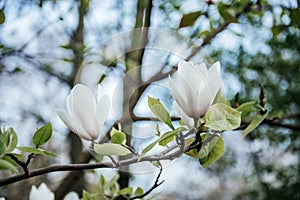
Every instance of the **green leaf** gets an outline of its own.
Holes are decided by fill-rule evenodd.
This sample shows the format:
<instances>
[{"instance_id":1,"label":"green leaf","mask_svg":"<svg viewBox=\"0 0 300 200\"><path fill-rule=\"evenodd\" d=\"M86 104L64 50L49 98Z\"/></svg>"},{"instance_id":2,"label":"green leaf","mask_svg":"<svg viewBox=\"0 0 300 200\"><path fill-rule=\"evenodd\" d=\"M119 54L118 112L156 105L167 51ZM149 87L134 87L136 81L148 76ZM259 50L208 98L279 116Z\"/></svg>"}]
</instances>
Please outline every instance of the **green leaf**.
<instances>
[{"instance_id":1,"label":"green leaf","mask_svg":"<svg viewBox=\"0 0 300 200\"><path fill-rule=\"evenodd\" d=\"M67 43L69 44L58 46L64 49L72 49L72 47L70 43Z\"/></svg>"},{"instance_id":2,"label":"green leaf","mask_svg":"<svg viewBox=\"0 0 300 200\"><path fill-rule=\"evenodd\" d=\"M92 200L92 197L90 193L85 190L84 189L82 193L83 197L83 200Z\"/></svg>"},{"instance_id":3,"label":"green leaf","mask_svg":"<svg viewBox=\"0 0 300 200\"><path fill-rule=\"evenodd\" d=\"M259 114L254 117L250 123L243 132L243 134L242 132L243 136L245 136L251 132L257 127L258 127L261 122L263 122L263 121L266 117L268 115L267 111L264 115L261 115Z\"/></svg>"},{"instance_id":4,"label":"green leaf","mask_svg":"<svg viewBox=\"0 0 300 200\"><path fill-rule=\"evenodd\" d=\"M103 144L94 144L94 149L97 154L105 156L110 155L126 155L131 153L132 152L123 146L118 144L105 143Z\"/></svg>"},{"instance_id":5,"label":"green leaf","mask_svg":"<svg viewBox=\"0 0 300 200\"><path fill-rule=\"evenodd\" d=\"M40 148L28 147L24 146L20 146L16 148L23 152L31 153L36 154L40 154L54 157L57 156L53 153L52 153Z\"/></svg>"},{"instance_id":6,"label":"green leaf","mask_svg":"<svg viewBox=\"0 0 300 200\"><path fill-rule=\"evenodd\" d=\"M242 112L241 114L241 118L242 120L249 116L252 111L254 111L255 105L256 105L256 101L249 101L251 102L247 102L240 105L237 109L238 111Z\"/></svg>"},{"instance_id":7,"label":"green leaf","mask_svg":"<svg viewBox=\"0 0 300 200\"><path fill-rule=\"evenodd\" d=\"M179 26L179 28L190 26L192 26L198 18L202 13L201 11L196 11L198 12L194 12L183 15L183 17L181 19Z\"/></svg>"},{"instance_id":8,"label":"green leaf","mask_svg":"<svg viewBox=\"0 0 300 200\"><path fill-rule=\"evenodd\" d=\"M220 14L224 20L226 22L230 23L232 22L237 23L238 21L238 19L236 17L234 13L234 9L231 9L230 6L227 5L223 3L219 3L218 8Z\"/></svg>"},{"instance_id":9,"label":"green leaf","mask_svg":"<svg viewBox=\"0 0 300 200\"><path fill-rule=\"evenodd\" d=\"M121 189L118 193L119 194L123 196L130 194L133 190L133 188L132 187L129 187Z\"/></svg>"},{"instance_id":10,"label":"green leaf","mask_svg":"<svg viewBox=\"0 0 300 200\"><path fill-rule=\"evenodd\" d=\"M17 173L18 171L17 169L13 164L6 160L2 159L0 159L0 169L8 169L13 173Z\"/></svg>"},{"instance_id":11,"label":"green leaf","mask_svg":"<svg viewBox=\"0 0 300 200\"><path fill-rule=\"evenodd\" d=\"M18 141L18 137L16 133L13 128L9 128L6 132L5 130L6 147L5 153L6 151L6 153L10 153L16 148Z\"/></svg>"},{"instance_id":12,"label":"green leaf","mask_svg":"<svg viewBox=\"0 0 300 200\"><path fill-rule=\"evenodd\" d=\"M43 149L38 148L40 149L38 150L41 150L44 154L45 155L52 157L57 157L57 155L53 153Z\"/></svg>"},{"instance_id":13,"label":"green leaf","mask_svg":"<svg viewBox=\"0 0 300 200\"><path fill-rule=\"evenodd\" d=\"M198 35L198 38L202 38L203 39L207 37L211 32L212 34L212 31L210 30L203 30L205 31L201 31Z\"/></svg>"},{"instance_id":14,"label":"green leaf","mask_svg":"<svg viewBox=\"0 0 300 200\"><path fill-rule=\"evenodd\" d=\"M111 142L115 144L126 144L126 134L113 128L110 132L111 138Z\"/></svg>"},{"instance_id":15,"label":"green leaf","mask_svg":"<svg viewBox=\"0 0 300 200\"><path fill-rule=\"evenodd\" d=\"M149 151L158 143L161 141L165 140L170 137L172 137L185 130L187 130L183 127L180 127L172 131L169 131L164 134L158 139L153 142L149 145L143 150L141 155L139 156L141 157Z\"/></svg>"},{"instance_id":16,"label":"green leaf","mask_svg":"<svg viewBox=\"0 0 300 200\"><path fill-rule=\"evenodd\" d=\"M121 175L117 174L109 181L107 189L108 188L112 194L117 194L117 193L120 189L120 187L118 183L118 180L120 176Z\"/></svg>"},{"instance_id":17,"label":"green leaf","mask_svg":"<svg viewBox=\"0 0 300 200\"><path fill-rule=\"evenodd\" d=\"M212 105L209 109L204 119L205 121L205 126L212 129L213 130L221 130L219 131L226 130L232 130L239 127L241 122L241 113L238 111L225 104L219 103Z\"/></svg>"},{"instance_id":18,"label":"green leaf","mask_svg":"<svg viewBox=\"0 0 300 200\"><path fill-rule=\"evenodd\" d=\"M5 152L6 148L5 135L4 134L0 134L0 158Z\"/></svg>"},{"instance_id":19,"label":"green leaf","mask_svg":"<svg viewBox=\"0 0 300 200\"><path fill-rule=\"evenodd\" d=\"M37 130L34 135L32 140L36 147L40 147L38 146L42 145L47 142L50 138L52 134L52 126L50 122L47 123L47 124Z\"/></svg>"},{"instance_id":20,"label":"green leaf","mask_svg":"<svg viewBox=\"0 0 300 200\"><path fill-rule=\"evenodd\" d=\"M290 14L291 24L295 26L296 27L300 26L299 25L300 17L300 13L299 15L300 11L300 7L298 5L298 8L294 9L292 9Z\"/></svg>"},{"instance_id":21,"label":"green leaf","mask_svg":"<svg viewBox=\"0 0 300 200\"><path fill-rule=\"evenodd\" d=\"M215 134L203 134L201 135L203 142L203 143L199 152L198 153L198 158L203 159L201 158L206 158L217 143L221 137L219 135Z\"/></svg>"},{"instance_id":22,"label":"green leaf","mask_svg":"<svg viewBox=\"0 0 300 200\"><path fill-rule=\"evenodd\" d=\"M0 11L0 25L4 23L5 21L5 14L3 9L1 10Z\"/></svg>"},{"instance_id":23,"label":"green leaf","mask_svg":"<svg viewBox=\"0 0 300 200\"><path fill-rule=\"evenodd\" d=\"M151 161L150 163L154 166L160 169L162 166L160 162L158 161Z\"/></svg>"},{"instance_id":24,"label":"green leaf","mask_svg":"<svg viewBox=\"0 0 300 200\"><path fill-rule=\"evenodd\" d=\"M221 103L228 105L230 105L230 104L222 94L222 93L221 89L220 89L215 97L215 98L212 104Z\"/></svg>"},{"instance_id":25,"label":"green leaf","mask_svg":"<svg viewBox=\"0 0 300 200\"><path fill-rule=\"evenodd\" d=\"M175 135L171 135L173 136L170 136L160 141L159 142L160 147L161 146L165 146L169 143L173 141L175 139Z\"/></svg>"},{"instance_id":26,"label":"green leaf","mask_svg":"<svg viewBox=\"0 0 300 200\"><path fill-rule=\"evenodd\" d=\"M148 97L148 105L152 112L156 115L159 120L166 124L172 129L174 130L175 129L172 123L170 115L163 105L162 105L160 101L156 99L149 96Z\"/></svg>"},{"instance_id":27,"label":"green leaf","mask_svg":"<svg viewBox=\"0 0 300 200\"><path fill-rule=\"evenodd\" d=\"M273 34L273 36L277 36L278 35L282 32L283 28L282 26L273 26L271 29L271 30Z\"/></svg>"},{"instance_id":28,"label":"green leaf","mask_svg":"<svg viewBox=\"0 0 300 200\"><path fill-rule=\"evenodd\" d=\"M97 84L99 84L103 82L106 77L105 73L104 75L103 73L99 79Z\"/></svg>"},{"instance_id":29,"label":"green leaf","mask_svg":"<svg viewBox=\"0 0 300 200\"><path fill-rule=\"evenodd\" d=\"M215 144L211 150L206 157L202 158L199 159L200 163L201 164L203 168L205 168L217 161L224 153L224 142L222 138L220 136L218 140Z\"/></svg>"},{"instance_id":30,"label":"green leaf","mask_svg":"<svg viewBox=\"0 0 300 200\"><path fill-rule=\"evenodd\" d=\"M144 192L142 188L140 187L138 187L135 191L135 196L139 196L143 194L144 194Z\"/></svg>"}]
</instances>

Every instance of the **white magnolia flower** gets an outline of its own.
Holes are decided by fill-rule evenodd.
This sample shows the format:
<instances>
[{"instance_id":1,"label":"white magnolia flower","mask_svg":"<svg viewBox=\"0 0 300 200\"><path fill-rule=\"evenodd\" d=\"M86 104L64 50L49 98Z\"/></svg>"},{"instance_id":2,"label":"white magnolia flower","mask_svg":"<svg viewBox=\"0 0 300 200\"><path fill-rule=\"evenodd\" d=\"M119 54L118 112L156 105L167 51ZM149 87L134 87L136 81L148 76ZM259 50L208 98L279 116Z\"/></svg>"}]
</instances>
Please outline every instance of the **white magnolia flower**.
<instances>
[{"instance_id":1,"label":"white magnolia flower","mask_svg":"<svg viewBox=\"0 0 300 200\"><path fill-rule=\"evenodd\" d=\"M45 183L41 183L41 185L37 188L34 184L31 188L29 196L29 200L54 200L55 198L54 193L47 187ZM64 198L64 200L79 200L79 198L78 194L72 191L73 192L69 192ZM2 198L0 198L0 200L2 200ZM5 200L4 197L3 200Z\"/></svg>"},{"instance_id":2,"label":"white magnolia flower","mask_svg":"<svg viewBox=\"0 0 300 200\"><path fill-rule=\"evenodd\" d=\"M47 187L45 183L43 183L37 188L34 184L31 188L29 196L29 200L42 200L40 199L47 200L55 200L54 195L51 190Z\"/></svg>"},{"instance_id":3,"label":"white magnolia flower","mask_svg":"<svg viewBox=\"0 0 300 200\"><path fill-rule=\"evenodd\" d=\"M219 90L222 86L222 83L220 75L220 63L218 62L214 63L208 70L204 63L197 65L190 62L181 61L178 66L178 71L174 73L172 77L169 77L169 84L171 92L178 106L175 103L175 108L182 117L184 122L189 126L191 125L192 121L197 120L202 117L206 114L216 95Z\"/></svg>"},{"instance_id":4,"label":"white magnolia flower","mask_svg":"<svg viewBox=\"0 0 300 200\"><path fill-rule=\"evenodd\" d=\"M110 103L108 95L103 95L100 84L98 87L98 91L97 100L89 88L81 84L77 84L72 90L66 101L67 112L63 111L57 111L58 114L62 121L76 134L84 139L89 141L96 140L101 132L103 126L109 111Z\"/></svg>"},{"instance_id":5,"label":"white magnolia flower","mask_svg":"<svg viewBox=\"0 0 300 200\"><path fill-rule=\"evenodd\" d=\"M73 192L69 192L64 198L64 200L79 200L79 197L77 193L72 191Z\"/></svg>"}]
</instances>

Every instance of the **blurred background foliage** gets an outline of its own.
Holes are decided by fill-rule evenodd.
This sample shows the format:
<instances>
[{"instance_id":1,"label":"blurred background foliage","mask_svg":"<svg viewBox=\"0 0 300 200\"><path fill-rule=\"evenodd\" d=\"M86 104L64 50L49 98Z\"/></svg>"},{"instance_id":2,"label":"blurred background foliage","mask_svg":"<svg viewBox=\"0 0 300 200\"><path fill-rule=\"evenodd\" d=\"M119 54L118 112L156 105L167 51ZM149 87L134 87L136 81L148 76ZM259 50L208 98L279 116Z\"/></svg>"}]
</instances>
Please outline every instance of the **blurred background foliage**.
<instances>
[{"instance_id":1,"label":"blurred background foliage","mask_svg":"<svg viewBox=\"0 0 300 200\"><path fill-rule=\"evenodd\" d=\"M73 85L81 65L85 63L86 55L102 41L114 34L140 27L168 28L177 31L191 42L193 50L188 59L203 50L210 60L221 61L223 78L227 96L237 105L247 100L259 99L260 85L264 87L269 116L258 129L245 138L241 138L239 133L232 132L223 135L227 141L226 152L222 159L206 170L202 169L189 159L183 158L164 171L178 170L183 176L165 175L166 180L157 199L300 199L300 133L300 69L300 15L299 0L235 0L229 1L205 0L163 0L112 1L80 0L0 0L0 126L13 126L23 138L22 142L26 145L26 135L31 134L39 125L49 121L53 122L56 133L49 147L56 150L61 159L39 159L34 163L34 167L46 166L51 163L86 162L90 160L89 156L81 156L80 142L75 138L66 140L67 131L55 115L55 108L62 107L66 96ZM80 173L69 175L59 173L60 181L53 181L55 175L39 177L0 189L0 193L10 199L22 199L22 195L27 195L31 184L38 184L42 181L51 186L58 196L63 196L69 190L81 191L83 186L88 188L90 175ZM122 177L126 184L140 184L148 188L151 184L151 173L148 179L134 175ZM139 58L130 57L141 64L147 52ZM104 63L111 58L103 58L100 62ZM0 176L7 177L4 171ZM193 177L195 173L203 175ZM147 24L147 13L150 19ZM64 141L65 145L58 141Z\"/></svg>"}]
</instances>

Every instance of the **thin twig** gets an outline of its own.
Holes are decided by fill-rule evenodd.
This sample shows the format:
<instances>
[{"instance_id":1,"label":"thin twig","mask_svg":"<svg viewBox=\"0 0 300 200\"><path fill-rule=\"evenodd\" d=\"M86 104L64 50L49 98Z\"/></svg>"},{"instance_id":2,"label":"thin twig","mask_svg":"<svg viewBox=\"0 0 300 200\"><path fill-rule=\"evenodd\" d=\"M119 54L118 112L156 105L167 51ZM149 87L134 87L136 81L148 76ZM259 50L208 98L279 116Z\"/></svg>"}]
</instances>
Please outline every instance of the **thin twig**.
<instances>
[{"instance_id":1,"label":"thin twig","mask_svg":"<svg viewBox=\"0 0 300 200\"><path fill-rule=\"evenodd\" d=\"M155 182L151 188L149 190L142 194L131 198L129 200L139 199L143 198L149 194L155 189L161 185L164 181L164 180L160 182L159 181L160 175L161 177L162 170L162 166L160 166L160 171L157 177Z\"/></svg>"},{"instance_id":2,"label":"thin twig","mask_svg":"<svg viewBox=\"0 0 300 200\"><path fill-rule=\"evenodd\" d=\"M9 157L13 160L20 166L21 166L24 172L24 176L27 177L29 176L28 164L29 165L31 160L32 159L36 156L35 155L31 153L32 154L29 154L27 159L26 162L24 162L20 160L13 154L7 154L8 158Z\"/></svg>"}]
</instances>

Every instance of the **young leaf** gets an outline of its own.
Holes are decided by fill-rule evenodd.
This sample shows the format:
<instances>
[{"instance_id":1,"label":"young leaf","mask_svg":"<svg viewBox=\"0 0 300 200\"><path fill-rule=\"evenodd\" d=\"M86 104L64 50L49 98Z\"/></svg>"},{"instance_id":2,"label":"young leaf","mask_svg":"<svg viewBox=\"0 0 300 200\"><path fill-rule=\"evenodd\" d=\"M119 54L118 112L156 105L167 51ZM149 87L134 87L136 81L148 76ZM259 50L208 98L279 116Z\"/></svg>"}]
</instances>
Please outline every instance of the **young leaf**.
<instances>
[{"instance_id":1,"label":"young leaf","mask_svg":"<svg viewBox=\"0 0 300 200\"><path fill-rule=\"evenodd\" d=\"M220 136L218 140L212 149L211 150L206 157L202 158L199 159L200 163L201 164L203 168L205 168L217 161L224 153L224 142L222 138Z\"/></svg>"},{"instance_id":2,"label":"young leaf","mask_svg":"<svg viewBox=\"0 0 300 200\"><path fill-rule=\"evenodd\" d=\"M143 194L144 194L144 192L142 188L138 187L135 191L135 196L139 196Z\"/></svg>"},{"instance_id":3,"label":"young leaf","mask_svg":"<svg viewBox=\"0 0 300 200\"><path fill-rule=\"evenodd\" d=\"M169 131L162 135L160 138L153 142L149 145L143 150L141 156L139 157L141 157L149 151L158 143L161 141L166 140L168 138L172 137L185 130L187 130L183 127L180 127L172 131Z\"/></svg>"},{"instance_id":4,"label":"young leaf","mask_svg":"<svg viewBox=\"0 0 300 200\"><path fill-rule=\"evenodd\" d=\"M168 137L163 140L159 141L159 145L161 146L165 146L169 143L173 141L175 138L175 136L173 135L169 137Z\"/></svg>"},{"instance_id":5,"label":"young leaf","mask_svg":"<svg viewBox=\"0 0 300 200\"><path fill-rule=\"evenodd\" d=\"M163 105L162 105L160 101L156 99L149 96L148 97L148 105L152 112L156 115L159 120L166 124L172 129L174 130L175 129L172 123L170 115Z\"/></svg>"},{"instance_id":6,"label":"young leaf","mask_svg":"<svg viewBox=\"0 0 300 200\"><path fill-rule=\"evenodd\" d=\"M115 144L126 144L126 134L122 132L118 131L116 131L111 137L111 142Z\"/></svg>"},{"instance_id":7,"label":"young leaf","mask_svg":"<svg viewBox=\"0 0 300 200\"><path fill-rule=\"evenodd\" d=\"M43 154L51 157L57 157L57 155L51 152L47 151L43 149L37 148L43 152Z\"/></svg>"},{"instance_id":8,"label":"young leaf","mask_svg":"<svg viewBox=\"0 0 300 200\"><path fill-rule=\"evenodd\" d=\"M83 197L83 200L92 200L92 197L90 193L85 190L84 189L82 193Z\"/></svg>"},{"instance_id":9,"label":"young leaf","mask_svg":"<svg viewBox=\"0 0 300 200\"><path fill-rule=\"evenodd\" d=\"M28 147L24 146L20 146L16 148L23 152L31 153L36 154L40 154L45 155L45 153L41 150L38 148Z\"/></svg>"},{"instance_id":10,"label":"young leaf","mask_svg":"<svg viewBox=\"0 0 300 200\"><path fill-rule=\"evenodd\" d=\"M9 128L6 132L5 130L6 147L6 153L11 153L16 147L18 142L18 138L16 133L13 128Z\"/></svg>"},{"instance_id":11,"label":"young leaf","mask_svg":"<svg viewBox=\"0 0 300 200\"><path fill-rule=\"evenodd\" d=\"M99 185L100 191L99 192L104 194L106 187L106 181L104 176L102 175L100 176Z\"/></svg>"},{"instance_id":12,"label":"young leaf","mask_svg":"<svg viewBox=\"0 0 300 200\"><path fill-rule=\"evenodd\" d=\"M11 172L16 173L18 172L17 168L11 163L9 161L2 159L0 159L0 170L3 169L9 169Z\"/></svg>"},{"instance_id":13,"label":"young leaf","mask_svg":"<svg viewBox=\"0 0 300 200\"><path fill-rule=\"evenodd\" d=\"M254 110L253 108L255 107L256 103L256 101L249 101L251 102L247 102L240 105L237 109L238 111L242 112L241 114L241 118L242 120L249 116L252 111Z\"/></svg>"},{"instance_id":14,"label":"young leaf","mask_svg":"<svg viewBox=\"0 0 300 200\"><path fill-rule=\"evenodd\" d=\"M261 122L265 119L268 114L267 112L263 115L261 115L259 114L254 117L250 123L243 132L243 134L242 132L243 136L245 136L249 133L253 131L256 127L258 127Z\"/></svg>"},{"instance_id":15,"label":"young leaf","mask_svg":"<svg viewBox=\"0 0 300 200\"><path fill-rule=\"evenodd\" d=\"M6 141L5 143L5 138L4 134L0 134L0 156L1 158L2 154L5 154L6 143L5 145Z\"/></svg>"},{"instance_id":16,"label":"young leaf","mask_svg":"<svg viewBox=\"0 0 300 200\"><path fill-rule=\"evenodd\" d=\"M218 5L218 10L220 14L224 20L226 22L230 23L232 22L237 23L238 21L238 19L236 17L234 13L234 9L233 9L228 5L222 2L221 1Z\"/></svg>"},{"instance_id":17,"label":"young leaf","mask_svg":"<svg viewBox=\"0 0 300 200\"><path fill-rule=\"evenodd\" d=\"M202 13L201 11L196 11L198 12L194 12L183 15L183 17L181 19L179 26L179 28L190 26L192 26L198 18Z\"/></svg>"},{"instance_id":18,"label":"young leaf","mask_svg":"<svg viewBox=\"0 0 300 200\"><path fill-rule=\"evenodd\" d=\"M97 154L105 156L108 155L126 155L131 153L132 152L123 146L118 144L103 143L105 144L94 144L94 149Z\"/></svg>"},{"instance_id":19,"label":"young leaf","mask_svg":"<svg viewBox=\"0 0 300 200\"><path fill-rule=\"evenodd\" d=\"M150 163L154 166L160 169L162 165L161 164L159 161L151 161Z\"/></svg>"},{"instance_id":20,"label":"young leaf","mask_svg":"<svg viewBox=\"0 0 300 200\"><path fill-rule=\"evenodd\" d=\"M204 119L205 121L205 126L210 128L213 130L221 130L219 131L226 130L232 130L239 127L241 122L241 113L238 111L225 104L221 103L217 103L217 104L212 105L209 109Z\"/></svg>"},{"instance_id":21,"label":"young leaf","mask_svg":"<svg viewBox=\"0 0 300 200\"><path fill-rule=\"evenodd\" d=\"M133 190L133 188L129 187L121 189L118 193L119 194L123 196L130 194Z\"/></svg>"},{"instance_id":22,"label":"young leaf","mask_svg":"<svg viewBox=\"0 0 300 200\"><path fill-rule=\"evenodd\" d=\"M203 141L204 141L199 152L198 153L198 158L203 159L201 158L206 158L212 150L217 143L221 137L219 135L215 134L211 135L212 134L202 134L202 136L201 136Z\"/></svg>"},{"instance_id":23,"label":"young leaf","mask_svg":"<svg viewBox=\"0 0 300 200\"><path fill-rule=\"evenodd\" d=\"M1 9L0 12L0 25L4 23L5 21L5 14L3 9Z\"/></svg>"},{"instance_id":24,"label":"young leaf","mask_svg":"<svg viewBox=\"0 0 300 200\"><path fill-rule=\"evenodd\" d=\"M118 180L120 176L118 175L120 174L116 174L109 182L108 184L108 188L112 194L116 194L120 189L120 187L118 183Z\"/></svg>"},{"instance_id":25,"label":"young leaf","mask_svg":"<svg viewBox=\"0 0 300 200\"><path fill-rule=\"evenodd\" d=\"M212 104L221 103L228 105L230 105L230 104L222 94L222 93L221 89L220 89L215 97L215 98Z\"/></svg>"},{"instance_id":26,"label":"young leaf","mask_svg":"<svg viewBox=\"0 0 300 200\"><path fill-rule=\"evenodd\" d=\"M52 134L52 127L50 122L47 123L47 124L37 130L34 135L32 140L34 145L38 148L40 146L47 142L50 138Z\"/></svg>"}]
</instances>

